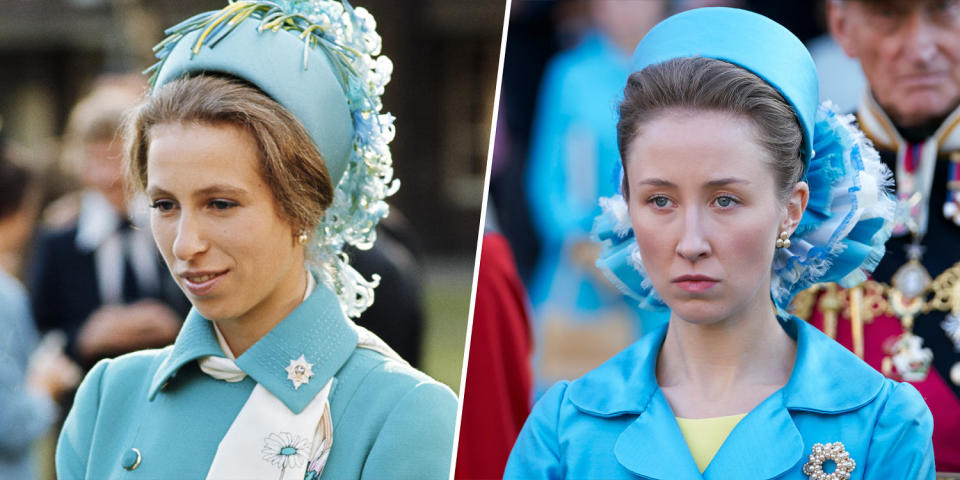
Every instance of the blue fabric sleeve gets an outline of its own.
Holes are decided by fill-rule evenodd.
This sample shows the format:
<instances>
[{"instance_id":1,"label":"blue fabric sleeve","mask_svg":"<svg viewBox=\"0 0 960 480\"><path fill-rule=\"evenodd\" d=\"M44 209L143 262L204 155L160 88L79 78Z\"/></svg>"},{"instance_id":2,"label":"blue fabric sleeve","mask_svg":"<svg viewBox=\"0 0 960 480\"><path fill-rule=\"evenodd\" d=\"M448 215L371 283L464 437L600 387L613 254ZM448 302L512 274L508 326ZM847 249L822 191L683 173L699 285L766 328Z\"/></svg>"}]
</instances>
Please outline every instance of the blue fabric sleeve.
<instances>
[{"instance_id":1,"label":"blue fabric sleeve","mask_svg":"<svg viewBox=\"0 0 960 480\"><path fill-rule=\"evenodd\" d=\"M23 372L15 368L9 368L10 363L4 362L0 372L0 456L17 457L26 454L33 442L46 432L56 416L57 408L51 399L43 395L35 393L25 388L23 382ZM3 361L2 354L0 360Z\"/></svg>"},{"instance_id":2,"label":"blue fabric sleeve","mask_svg":"<svg viewBox=\"0 0 960 480\"><path fill-rule=\"evenodd\" d=\"M51 399L41 394L30 391L25 386L28 357L37 345L37 336L26 298L26 294L22 287L0 271L0 366L0 449L0 456L15 458L22 456L36 439L45 433L57 414L57 408Z\"/></svg>"},{"instance_id":3,"label":"blue fabric sleeve","mask_svg":"<svg viewBox=\"0 0 960 480\"><path fill-rule=\"evenodd\" d=\"M560 408L569 382L563 381L553 386L545 393L533 408L520 433L508 460L504 474L504 479L559 479L565 476L558 439L558 429Z\"/></svg>"},{"instance_id":4,"label":"blue fabric sleeve","mask_svg":"<svg viewBox=\"0 0 960 480\"><path fill-rule=\"evenodd\" d=\"M877 419L863 473L863 479L935 479L934 455L932 442L933 420L929 409L918 391L909 383L897 383L892 387L887 400Z\"/></svg>"},{"instance_id":5,"label":"blue fabric sleeve","mask_svg":"<svg viewBox=\"0 0 960 480\"><path fill-rule=\"evenodd\" d=\"M563 62L561 58L555 58L547 67L541 85L532 135L530 155L526 178L527 182L528 201L532 218L542 239L549 243L560 243L568 232L579 230L589 232L589 225L583 228L577 224L589 211L583 212L571 203L567 190L565 137L570 124L570 115L566 99L568 62Z\"/></svg>"},{"instance_id":6,"label":"blue fabric sleeve","mask_svg":"<svg viewBox=\"0 0 960 480\"><path fill-rule=\"evenodd\" d=\"M59 480L86 479L87 464L97 418L99 411L101 384L104 374L110 360L105 359L97 363L86 376L79 387L72 407L63 425L56 450L56 472Z\"/></svg>"},{"instance_id":7,"label":"blue fabric sleeve","mask_svg":"<svg viewBox=\"0 0 960 480\"><path fill-rule=\"evenodd\" d=\"M449 479L457 410L457 399L446 386L433 382L422 382L399 399L377 436L363 467L362 479L384 479L382 478L420 480Z\"/></svg>"}]
</instances>

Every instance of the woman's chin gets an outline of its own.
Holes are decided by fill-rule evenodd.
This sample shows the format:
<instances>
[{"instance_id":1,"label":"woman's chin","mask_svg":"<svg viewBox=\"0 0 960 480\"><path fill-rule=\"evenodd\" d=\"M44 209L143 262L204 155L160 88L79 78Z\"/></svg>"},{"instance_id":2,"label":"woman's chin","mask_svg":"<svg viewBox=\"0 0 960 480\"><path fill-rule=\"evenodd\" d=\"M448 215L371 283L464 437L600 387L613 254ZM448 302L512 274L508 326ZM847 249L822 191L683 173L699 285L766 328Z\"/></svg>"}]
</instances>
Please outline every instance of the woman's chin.
<instances>
[{"instance_id":1,"label":"woman's chin","mask_svg":"<svg viewBox=\"0 0 960 480\"><path fill-rule=\"evenodd\" d=\"M230 302L223 302L208 298L204 299L200 299L190 298L192 305L202 317L211 321L217 322L234 318L238 316L230 306Z\"/></svg>"},{"instance_id":2,"label":"woman's chin","mask_svg":"<svg viewBox=\"0 0 960 480\"><path fill-rule=\"evenodd\" d=\"M708 325L716 323L726 317L727 308L720 301L692 300L684 300L678 301L666 302L673 316L687 323L698 325Z\"/></svg>"}]
</instances>

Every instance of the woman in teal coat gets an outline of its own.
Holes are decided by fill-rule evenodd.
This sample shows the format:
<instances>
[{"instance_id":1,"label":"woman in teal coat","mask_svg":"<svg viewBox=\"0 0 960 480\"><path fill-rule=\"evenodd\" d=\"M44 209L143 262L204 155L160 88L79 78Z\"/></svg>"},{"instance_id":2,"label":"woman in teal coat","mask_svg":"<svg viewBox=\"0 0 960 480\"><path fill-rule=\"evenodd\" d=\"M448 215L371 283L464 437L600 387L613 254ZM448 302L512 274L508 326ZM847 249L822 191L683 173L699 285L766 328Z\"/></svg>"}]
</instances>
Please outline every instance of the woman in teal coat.
<instances>
[{"instance_id":1,"label":"woman in teal coat","mask_svg":"<svg viewBox=\"0 0 960 480\"><path fill-rule=\"evenodd\" d=\"M517 441L505 471L505 478L796 479L933 479L932 418L922 398L910 385L889 380L814 328L784 312L793 294L820 280L855 285L878 263L889 234L894 205L886 189L891 175L851 122L818 102L816 70L802 43L783 27L759 15L736 9L706 8L675 15L652 29L637 48L619 112L618 137L623 168L622 195L604 199L594 232L605 247L597 263L618 286L646 307L670 309L670 322L578 380L557 384L537 402Z\"/></svg>"},{"instance_id":2,"label":"woman in teal coat","mask_svg":"<svg viewBox=\"0 0 960 480\"><path fill-rule=\"evenodd\" d=\"M162 256L193 307L175 343L161 350L139 352L99 363L87 374L64 426L56 451L59 479L102 478L314 479L321 478L447 478L458 402L450 390L407 364L376 336L350 321L372 303L376 278L368 282L348 264L342 245L370 248L376 222L388 212L384 198L396 191L388 145L393 135L392 116L380 113L380 96L392 70L388 59L379 55L380 40L369 12L340 2L318 0L309 2L240 2L191 18L168 31L171 35L161 46L150 96L132 113L127 132L130 178L151 208L151 229Z\"/></svg>"}]
</instances>

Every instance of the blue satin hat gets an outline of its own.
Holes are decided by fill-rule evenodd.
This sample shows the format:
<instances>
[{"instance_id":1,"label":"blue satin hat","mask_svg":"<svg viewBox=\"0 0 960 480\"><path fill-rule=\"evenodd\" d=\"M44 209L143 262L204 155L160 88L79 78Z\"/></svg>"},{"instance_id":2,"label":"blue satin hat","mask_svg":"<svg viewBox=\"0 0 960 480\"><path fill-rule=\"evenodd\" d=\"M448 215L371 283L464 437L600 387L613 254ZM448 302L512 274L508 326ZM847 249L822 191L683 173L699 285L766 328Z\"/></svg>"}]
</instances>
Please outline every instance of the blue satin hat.
<instances>
[{"instance_id":1,"label":"blue satin hat","mask_svg":"<svg viewBox=\"0 0 960 480\"><path fill-rule=\"evenodd\" d=\"M283 29L261 28L262 19L251 14L233 26L225 21L221 23L229 34L217 35L203 28L195 29L178 39L160 65L155 78L154 89L182 76L206 72L224 73L241 78L253 84L288 110L303 124L323 158L334 185L338 184L345 171L351 154L354 135L354 125L344 90L326 54L319 48L305 48L304 41L297 33Z\"/></svg>"},{"instance_id":2,"label":"blue satin hat","mask_svg":"<svg viewBox=\"0 0 960 480\"><path fill-rule=\"evenodd\" d=\"M676 58L701 56L721 60L740 66L759 76L781 93L796 111L803 131L804 143L803 161L808 164L812 156L813 134L819 100L817 72L811 56L801 41L783 26L759 14L733 8L714 7L690 10L670 17L650 30L635 50L632 62L632 71L639 71L646 67Z\"/></svg>"}]
</instances>

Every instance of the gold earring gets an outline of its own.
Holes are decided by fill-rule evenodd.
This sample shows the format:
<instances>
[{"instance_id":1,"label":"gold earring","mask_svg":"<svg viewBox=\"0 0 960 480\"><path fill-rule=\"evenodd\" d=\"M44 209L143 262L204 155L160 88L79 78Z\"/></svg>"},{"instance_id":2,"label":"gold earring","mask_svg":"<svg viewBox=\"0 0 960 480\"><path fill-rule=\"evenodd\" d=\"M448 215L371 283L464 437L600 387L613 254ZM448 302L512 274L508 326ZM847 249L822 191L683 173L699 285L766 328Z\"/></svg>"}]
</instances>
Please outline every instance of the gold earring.
<instances>
[{"instance_id":1,"label":"gold earring","mask_svg":"<svg viewBox=\"0 0 960 480\"><path fill-rule=\"evenodd\" d=\"M789 239L789 233L785 231L780 233L779 237L776 241L776 248L788 248L791 246L791 242Z\"/></svg>"},{"instance_id":2,"label":"gold earring","mask_svg":"<svg viewBox=\"0 0 960 480\"><path fill-rule=\"evenodd\" d=\"M306 231L302 230L300 230L298 235L297 240L300 245L304 245L306 244L308 239L308 235Z\"/></svg>"}]
</instances>

